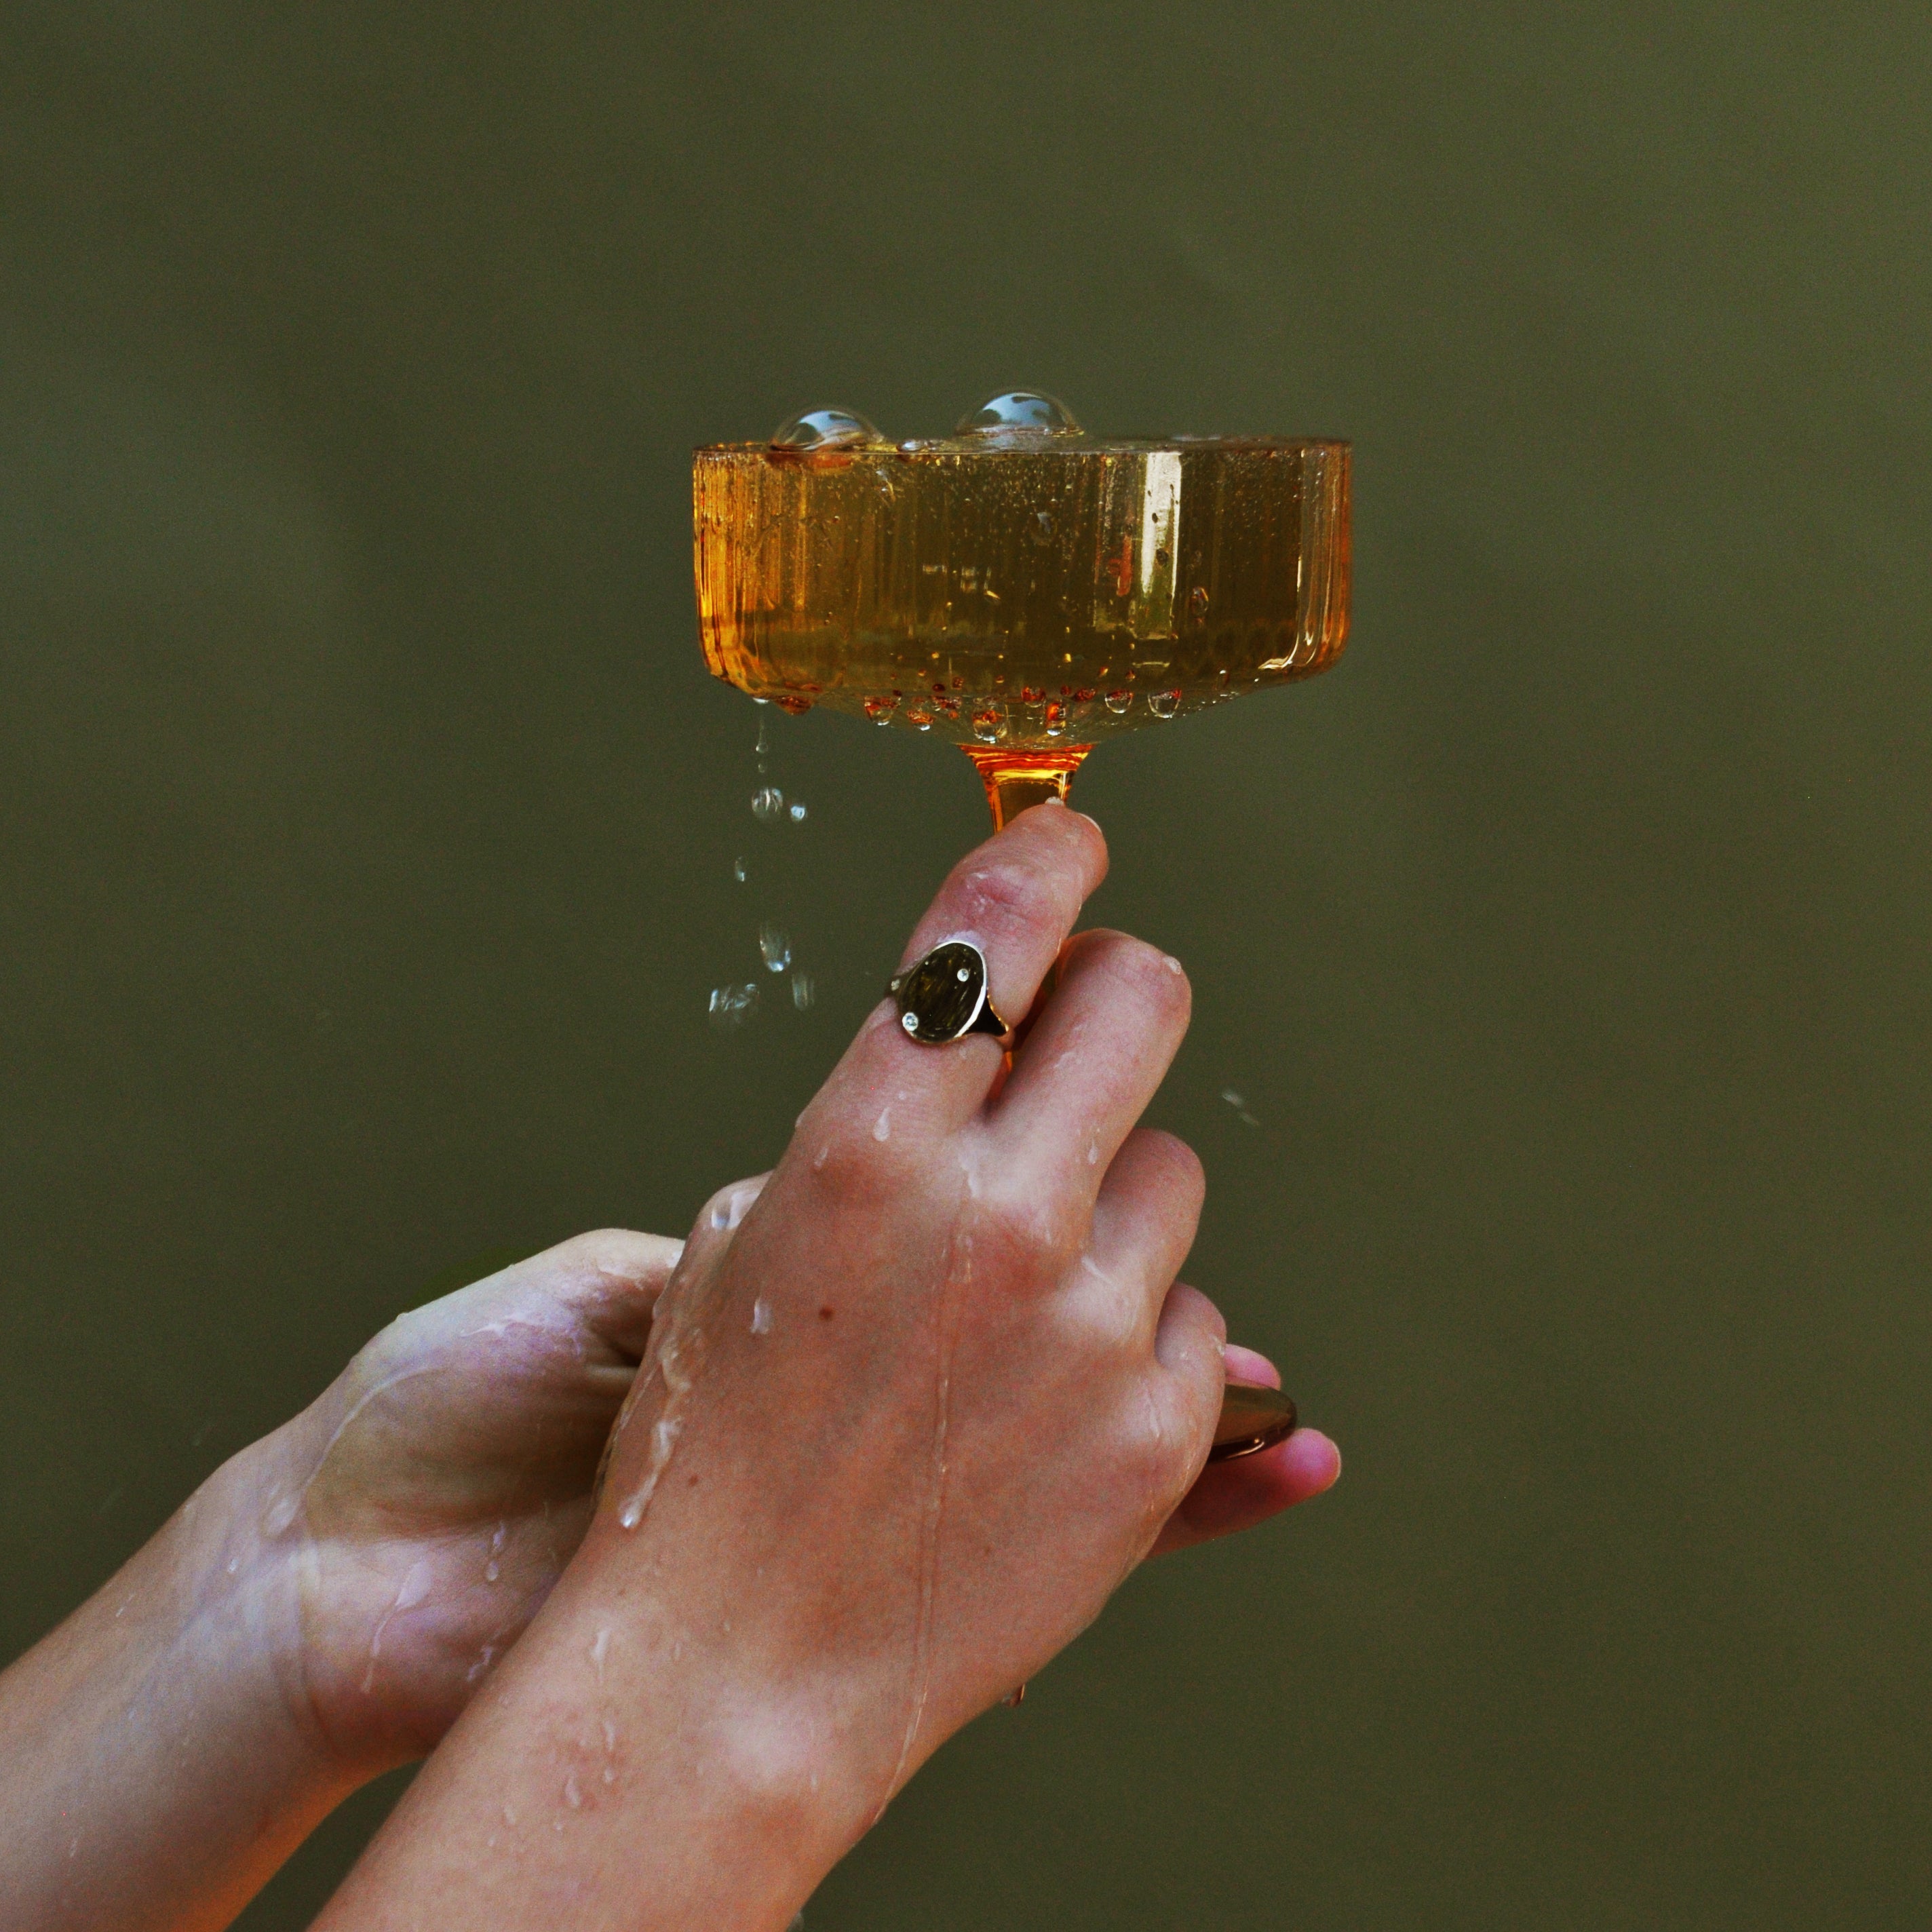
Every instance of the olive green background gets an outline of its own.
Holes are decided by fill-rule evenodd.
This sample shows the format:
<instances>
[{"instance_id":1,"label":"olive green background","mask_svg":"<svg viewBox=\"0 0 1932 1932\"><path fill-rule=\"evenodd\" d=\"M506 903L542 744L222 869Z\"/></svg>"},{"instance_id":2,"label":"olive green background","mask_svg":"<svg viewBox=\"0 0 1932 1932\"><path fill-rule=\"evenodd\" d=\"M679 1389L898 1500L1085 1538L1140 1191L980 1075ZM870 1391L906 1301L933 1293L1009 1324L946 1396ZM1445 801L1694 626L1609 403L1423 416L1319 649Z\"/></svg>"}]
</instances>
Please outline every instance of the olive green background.
<instances>
[{"instance_id":1,"label":"olive green background","mask_svg":"<svg viewBox=\"0 0 1932 1932\"><path fill-rule=\"evenodd\" d=\"M1346 1450L1340 1487L1281 1524L1142 1576L1016 1713L994 1712L945 1750L810 1907L814 1928L1884 1928L1928 1922L1928 15L1909 5L638 5L368 1L322 8L13 0L0 11L0 1647L22 1648L106 1574L208 1468L308 1400L394 1311L514 1252L610 1221L678 1232L713 1184L768 1164L983 807L956 752L832 717L763 715L703 675L690 605L687 451L830 401L929 434L995 386L1046 386L1098 429L1324 431L1356 439L1356 628L1334 674L1106 748L1078 788L1111 836L1115 871L1094 910L1184 958L1198 1018L1155 1112L1202 1151L1210 1198L1191 1270ZM714 1034L708 988L753 976L762 916L784 918L820 1001ZM255 1932L304 1923L374 1821L382 1790L338 1818L243 1922ZM804 826L761 828L748 813L757 716Z\"/></svg>"}]
</instances>

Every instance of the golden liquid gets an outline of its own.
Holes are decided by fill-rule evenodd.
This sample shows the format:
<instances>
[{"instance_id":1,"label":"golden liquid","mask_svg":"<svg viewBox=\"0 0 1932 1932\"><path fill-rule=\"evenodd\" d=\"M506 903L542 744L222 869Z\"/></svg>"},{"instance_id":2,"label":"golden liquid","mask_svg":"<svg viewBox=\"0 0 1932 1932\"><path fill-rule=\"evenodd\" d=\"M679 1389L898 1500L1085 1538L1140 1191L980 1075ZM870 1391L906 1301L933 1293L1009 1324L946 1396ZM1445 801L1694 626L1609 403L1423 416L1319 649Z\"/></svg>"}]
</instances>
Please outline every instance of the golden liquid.
<instances>
[{"instance_id":1,"label":"golden liquid","mask_svg":"<svg viewBox=\"0 0 1932 1932\"><path fill-rule=\"evenodd\" d=\"M1348 447L1335 441L1205 438L1156 443L1054 436L795 451L742 444L699 449L694 458L694 564L702 643L714 674L796 712L820 704L975 746L1048 750L1166 719L1327 668L1346 639L1349 582Z\"/></svg>"}]
</instances>

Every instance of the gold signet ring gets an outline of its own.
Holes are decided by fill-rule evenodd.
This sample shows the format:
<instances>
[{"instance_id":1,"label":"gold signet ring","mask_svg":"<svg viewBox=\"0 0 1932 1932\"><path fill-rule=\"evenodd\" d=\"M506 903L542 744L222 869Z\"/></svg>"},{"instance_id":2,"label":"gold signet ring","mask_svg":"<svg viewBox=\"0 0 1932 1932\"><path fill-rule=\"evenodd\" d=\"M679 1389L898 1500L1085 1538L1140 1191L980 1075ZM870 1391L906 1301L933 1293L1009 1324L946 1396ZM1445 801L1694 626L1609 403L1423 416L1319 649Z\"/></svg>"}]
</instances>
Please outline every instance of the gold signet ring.
<instances>
[{"instance_id":1,"label":"gold signet ring","mask_svg":"<svg viewBox=\"0 0 1932 1932\"><path fill-rule=\"evenodd\" d=\"M945 1045L970 1034L983 1034L1004 1040L1010 1031L988 999L987 963L978 947L968 940L956 940L942 944L890 982L888 991L897 1004L902 1028L911 1040L924 1045Z\"/></svg>"}]
</instances>

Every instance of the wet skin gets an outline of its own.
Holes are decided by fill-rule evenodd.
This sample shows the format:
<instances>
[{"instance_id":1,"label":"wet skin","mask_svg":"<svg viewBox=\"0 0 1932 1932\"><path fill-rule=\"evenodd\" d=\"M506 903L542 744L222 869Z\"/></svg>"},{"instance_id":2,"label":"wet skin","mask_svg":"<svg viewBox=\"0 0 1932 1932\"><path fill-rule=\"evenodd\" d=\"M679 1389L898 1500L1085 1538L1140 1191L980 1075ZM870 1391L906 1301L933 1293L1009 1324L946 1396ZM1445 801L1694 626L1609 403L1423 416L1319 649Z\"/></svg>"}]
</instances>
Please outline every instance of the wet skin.
<instances>
[{"instance_id":1,"label":"wet skin","mask_svg":"<svg viewBox=\"0 0 1932 1932\"><path fill-rule=\"evenodd\" d=\"M978 1037L931 1049L907 1040L883 1002L809 1107L773 1174L722 1196L700 1218L662 1298L596 1515L581 1549L486 1696L473 1702L319 1924L338 1929L419 1922L404 1901L436 1898L448 1922L534 1927L567 1900L574 1925L781 1927L933 1748L1064 1648L1146 1554L1250 1523L1328 1485L1338 1468L1332 1444L1306 1431L1263 1456L1203 1470L1226 1372L1221 1320L1207 1298L1177 1282L1202 1200L1199 1163L1178 1141L1135 1125L1186 1030L1189 988L1178 963L1125 934L1090 932L1066 948L1060 979L1004 1076L1000 1047ZM956 934L981 946L1002 1012L1027 1013L1106 862L1092 823L1052 805L1027 813L957 867L907 946L905 962Z\"/></svg>"},{"instance_id":2,"label":"wet skin","mask_svg":"<svg viewBox=\"0 0 1932 1932\"><path fill-rule=\"evenodd\" d=\"M20 1924L196 1928L224 1924L327 1810L362 1780L447 1742L321 1924L537 1924L568 1898L574 1924L783 1924L830 1864L944 1737L1036 1670L1087 1622L1142 1556L1253 1524L1334 1480L1334 1448L1312 1430L1246 1461L1202 1468L1224 1370L1219 1316L1175 1278L1201 1204L1199 1166L1180 1143L1133 1126L1185 1029L1187 987L1176 962L1120 934L1082 935L1004 1082L1000 1049L984 1039L922 1048L878 1010L807 1112L776 1172L722 1191L684 1244L617 1230L582 1237L400 1318L376 1337L310 1410L227 1464L104 1591L0 1679L0 1816ZM956 868L906 951L970 932L987 952L1000 1011L1025 1013L1106 858L1091 823L1057 806L1030 812ZM627 1391L603 1502L592 1518L592 1475ZM1226 1372L1274 1381L1262 1358L1228 1348Z\"/></svg>"}]
</instances>

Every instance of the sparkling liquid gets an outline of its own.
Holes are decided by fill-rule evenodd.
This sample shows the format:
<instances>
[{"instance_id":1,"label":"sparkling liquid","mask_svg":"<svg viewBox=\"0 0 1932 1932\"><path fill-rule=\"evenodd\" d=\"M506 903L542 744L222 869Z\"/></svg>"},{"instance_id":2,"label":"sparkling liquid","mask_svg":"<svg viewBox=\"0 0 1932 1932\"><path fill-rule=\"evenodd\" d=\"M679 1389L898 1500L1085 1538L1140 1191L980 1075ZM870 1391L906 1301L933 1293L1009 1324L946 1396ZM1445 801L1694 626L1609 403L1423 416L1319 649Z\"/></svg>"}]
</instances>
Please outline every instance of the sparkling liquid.
<instances>
[{"instance_id":1,"label":"sparkling liquid","mask_svg":"<svg viewBox=\"0 0 1932 1932\"><path fill-rule=\"evenodd\" d=\"M973 746L1044 751L1166 719L1327 668L1342 650L1348 625L1348 447L1332 441L1226 438L1142 442L1076 436L793 449L739 444L700 449L694 460L694 567L703 647L714 674L796 713L819 704Z\"/></svg>"}]
</instances>

